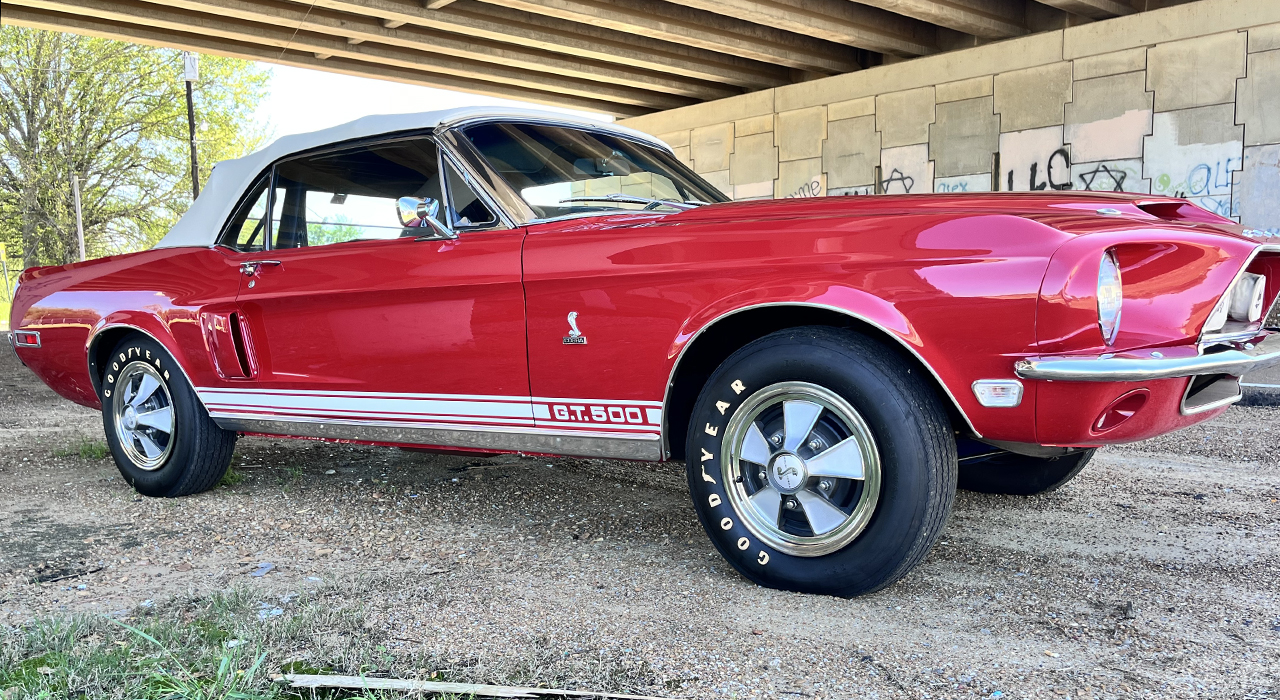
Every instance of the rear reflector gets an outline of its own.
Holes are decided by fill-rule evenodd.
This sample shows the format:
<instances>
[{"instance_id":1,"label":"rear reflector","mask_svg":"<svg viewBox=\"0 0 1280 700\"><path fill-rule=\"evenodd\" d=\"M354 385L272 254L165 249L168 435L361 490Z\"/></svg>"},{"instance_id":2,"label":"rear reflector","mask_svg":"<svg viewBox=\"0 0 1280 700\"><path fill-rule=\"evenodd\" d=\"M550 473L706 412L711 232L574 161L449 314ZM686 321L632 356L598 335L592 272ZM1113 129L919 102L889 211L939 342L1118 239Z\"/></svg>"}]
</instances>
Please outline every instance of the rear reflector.
<instances>
[{"instance_id":1,"label":"rear reflector","mask_svg":"<svg viewBox=\"0 0 1280 700\"><path fill-rule=\"evenodd\" d=\"M13 332L14 344L18 347L26 347L39 348L41 345L40 334L36 331L17 330Z\"/></svg>"}]
</instances>

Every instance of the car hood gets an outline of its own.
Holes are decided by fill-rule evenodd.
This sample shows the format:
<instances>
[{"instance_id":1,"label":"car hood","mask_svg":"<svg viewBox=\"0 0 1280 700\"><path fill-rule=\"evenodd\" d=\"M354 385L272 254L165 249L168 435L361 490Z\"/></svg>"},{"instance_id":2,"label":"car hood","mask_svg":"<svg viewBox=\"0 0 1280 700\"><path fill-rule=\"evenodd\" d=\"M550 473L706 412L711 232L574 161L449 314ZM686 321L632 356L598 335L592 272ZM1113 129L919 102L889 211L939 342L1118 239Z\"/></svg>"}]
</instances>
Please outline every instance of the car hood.
<instances>
[{"instance_id":1,"label":"car hood","mask_svg":"<svg viewBox=\"0 0 1280 700\"><path fill-rule=\"evenodd\" d=\"M1280 238L1266 232L1247 228L1198 207L1186 200L1119 193L1077 192L1030 193L989 193L853 196L759 200L713 204L663 217L664 223L722 222L784 219L924 215L976 216L981 215L1011 215L1035 220L1066 233L1080 235L1113 229L1118 225L1177 225L1190 227L1256 243L1280 244Z\"/></svg>"}]
</instances>

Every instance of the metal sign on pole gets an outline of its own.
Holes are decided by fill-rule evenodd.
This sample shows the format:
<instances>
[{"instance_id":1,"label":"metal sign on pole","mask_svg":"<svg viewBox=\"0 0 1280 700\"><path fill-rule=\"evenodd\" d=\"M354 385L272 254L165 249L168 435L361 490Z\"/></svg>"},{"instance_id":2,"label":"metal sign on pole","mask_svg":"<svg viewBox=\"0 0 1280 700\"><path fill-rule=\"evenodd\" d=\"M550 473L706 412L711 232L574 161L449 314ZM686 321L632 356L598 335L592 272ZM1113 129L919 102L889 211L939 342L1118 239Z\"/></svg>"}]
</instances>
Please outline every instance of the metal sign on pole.
<instances>
[{"instance_id":1,"label":"metal sign on pole","mask_svg":"<svg viewBox=\"0 0 1280 700\"><path fill-rule=\"evenodd\" d=\"M191 176L193 192L193 199L199 197L199 186L197 152L196 129L193 96L193 84L198 78L198 55L183 51L184 71L184 77L186 84L186 95L189 126L190 146Z\"/></svg>"},{"instance_id":2,"label":"metal sign on pole","mask_svg":"<svg viewBox=\"0 0 1280 700\"><path fill-rule=\"evenodd\" d=\"M78 176L72 174L72 183L74 207L76 218L76 226L78 242L79 261L86 261L86 254L85 243L82 220L82 210Z\"/></svg>"}]
</instances>

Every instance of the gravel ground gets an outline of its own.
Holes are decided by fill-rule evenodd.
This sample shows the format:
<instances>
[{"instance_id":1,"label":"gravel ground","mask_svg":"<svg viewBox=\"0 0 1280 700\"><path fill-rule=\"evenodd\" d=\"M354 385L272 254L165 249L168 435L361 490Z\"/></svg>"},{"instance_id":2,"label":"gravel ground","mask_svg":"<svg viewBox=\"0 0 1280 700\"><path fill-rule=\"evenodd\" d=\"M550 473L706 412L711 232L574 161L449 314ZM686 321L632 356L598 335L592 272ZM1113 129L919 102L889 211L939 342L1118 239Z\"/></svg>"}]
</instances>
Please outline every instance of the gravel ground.
<instances>
[{"instance_id":1,"label":"gravel ground","mask_svg":"<svg viewBox=\"0 0 1280 700\"><path fill-rule=\"evenodd\" d=\"M723 564L696 523L679 467L592 460L455 457L387 449L253 438L240 441L235 460L241 481L195 497L173 500L142 499L123 484L109 458L81 457L77 446L101 436L100 416L56 397L4 351L0 359L0 625L21 627L36 616L76 611L110 614L142 603L239 587L273 601L300 592L338 605L358 600L368 629L378 630L390 653L443 659L459 668L490 669L536 664L581 687L687 697L951 698L1274 697L1280 693L1280 547L1280 407L1238 407L1211 423L1138 445L1103 450L1079 478L1054 494L1024 499L960 492L945 538L918 569L884 592L852 601L756 588Z\"/></svg>"}]
</instances>

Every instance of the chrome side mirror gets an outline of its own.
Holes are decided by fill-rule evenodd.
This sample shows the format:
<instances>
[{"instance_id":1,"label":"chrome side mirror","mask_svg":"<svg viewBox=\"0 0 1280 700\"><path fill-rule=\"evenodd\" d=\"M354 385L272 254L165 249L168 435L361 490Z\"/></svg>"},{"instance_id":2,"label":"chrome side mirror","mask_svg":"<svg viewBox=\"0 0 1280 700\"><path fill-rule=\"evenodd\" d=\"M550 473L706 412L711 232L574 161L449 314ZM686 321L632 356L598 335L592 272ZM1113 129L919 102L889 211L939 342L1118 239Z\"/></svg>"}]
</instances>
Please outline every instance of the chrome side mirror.
<instances>
[{"instance_id":1,"label":"chrome side mirror","mask_svg":"<svg viewBox=\"0 0 1280 700\"><path fill-rule=\"evenodd\" d=\"M430 228L432 233L418 236L418 240L431 239L456 239L458 235L437 219L440 208L440 201L427 197L400 197L397 202L398 216L403 227L410 228Z\"/></svg>"}]
</instances>

